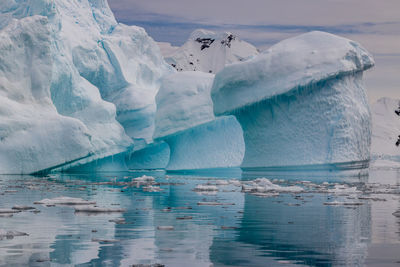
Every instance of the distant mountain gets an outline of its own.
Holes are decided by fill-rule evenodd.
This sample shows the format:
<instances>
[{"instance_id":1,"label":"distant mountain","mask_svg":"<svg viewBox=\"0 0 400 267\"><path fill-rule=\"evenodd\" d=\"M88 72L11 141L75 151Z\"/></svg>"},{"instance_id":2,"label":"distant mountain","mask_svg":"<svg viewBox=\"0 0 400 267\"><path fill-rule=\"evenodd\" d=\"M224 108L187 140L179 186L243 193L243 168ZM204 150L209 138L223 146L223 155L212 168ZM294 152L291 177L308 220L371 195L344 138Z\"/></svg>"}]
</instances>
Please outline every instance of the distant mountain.
<instances>
[{"instance_id":1,"label":"distant mountain","mask_svg":"<svg viewBox=\"0 0 400 267\"><path fill-rule=\"evenodd\" d=\"M193 32L190 37L182 47L174 47L167 43L159 43L160 48L166 61L178 71L200 71L210 73L215 73L219 71L227 65L237 62L246 60L248 58L258 54L257 48L250 44L241 40L235 35L229 32L219 33L200 29Z\"/></svg>"},{"instance_id":2,"label":"distant mountain","mask_svg":"<svg viewBox=\"0 0 400 267\"><path fill-rule=\"evenodd\" d=\"M400 99L394 99L385 97L380 99L372 105L372 116L373 124L372 139L371 156L375 166L400 166L400 146L396 146L396 142L400 133L400 116L394 112L399 109Z\"/></svg>"}]
</instances>

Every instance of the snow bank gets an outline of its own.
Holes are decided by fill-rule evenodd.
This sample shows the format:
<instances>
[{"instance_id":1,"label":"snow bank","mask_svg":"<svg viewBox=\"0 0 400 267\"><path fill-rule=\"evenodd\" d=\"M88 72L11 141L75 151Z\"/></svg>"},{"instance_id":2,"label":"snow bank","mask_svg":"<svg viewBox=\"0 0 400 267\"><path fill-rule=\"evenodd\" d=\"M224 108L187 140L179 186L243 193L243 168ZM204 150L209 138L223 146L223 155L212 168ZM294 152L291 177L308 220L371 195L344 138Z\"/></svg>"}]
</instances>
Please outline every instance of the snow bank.
<instances>
[{"instance_id":1,"label":"snow bank","mask_svg":"<svg viewBox=\"0 0 400 267\"><path fill-rule=\"evenodd\" d=\"M369 161L371 130L370 114L367 97L362 83L362 72L375 64L368 52L355 42L323 32L310 32L278 43L262 54L245 62L228 66L216 75L211 93L214 105L214 114L219 115L234 114L243 128L246 149L242 167L266 167L356 162Z\"/></svg>"}]
</instances>

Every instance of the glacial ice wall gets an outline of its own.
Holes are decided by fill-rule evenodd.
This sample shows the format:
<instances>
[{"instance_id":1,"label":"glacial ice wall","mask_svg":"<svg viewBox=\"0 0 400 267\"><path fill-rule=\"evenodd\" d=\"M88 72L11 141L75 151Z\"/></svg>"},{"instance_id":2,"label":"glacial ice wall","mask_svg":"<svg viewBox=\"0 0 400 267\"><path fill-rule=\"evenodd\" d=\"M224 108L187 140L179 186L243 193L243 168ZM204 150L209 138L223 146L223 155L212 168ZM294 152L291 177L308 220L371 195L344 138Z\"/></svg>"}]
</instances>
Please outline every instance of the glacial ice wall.
<instances>
[{"instance_id":1,"label":"glacial ice wall","mask_svg":"<svg viewBox=\"0 0 400 267\"><path fill-rule=\"evenodd\" d=\"M157 105L155 139L164 141L169 145L170 151L169 163L166 168L169 170L177 170L200 169L223 167L232 167L240 165L244 154L244 146L242 129L239 124L233 116L224 116L215 120L213 112L212 102L210 92L214 77L214 75L200 72L180 72L165 77L156 98Z\"/></svg>"},{"instance_id":2,"label":"glacial ice wall","mask_svg":"<svg viewBox=\"0 0 400 267\"><path fill-rule=\"evenodd\" d=\"M371 55L357 43L331 34L320 32L310 32L278 43L262 54L248 61L228 66L216 75L211 93L214 105L214 114L219 115L235 114L243 129L246 149L242 167L268 167L359 162L368 161L371 141L371 123L369 107L362 81L362 72L375 64Z\"/></svg>"},{"instance_id":3,"label":"glacial ice wall","mask_svg":"<svg viewBox=\"0 0 400 267\"><path fill-rule=\"evenodd\" d=\"M17 20L11 20L8 25L0 31L0 173L28 173L37 171L69 161L88 156L94 149L93 145L90 140L90 132L86 125L77 119L60 115L52 103L50 90L51 80L51 71L54 65L51 54L51 44L50 31L46 17L35 16Z\"/></svg>"},{"instance_id":4,"label":"glacial ice wall","mask_svg":"<svg viewBox=\"0 0 400 267\"><path fill-rule=\"evenodd\" d=\"M5 0L0 3L0 33L4 37L0 39L0 88L3 101L12 104L2 105L2 112L5 117L0 128L0 132L4 133L0 145L5 147L0 152L7 159L1 162L0 172L17 173L30 173L73 162L84 157L86 162L90 159L100 158L119 153L130 147L133 139L151 141L154 129L155 97L159 87L159 79L165 74L174 71L163 60L158 47L142 28L120 24L116 22L106 0ZM14 136L26 137L18 143L13 143ZM8 151L14 151L10 157ZM15 114L14 118L9 114Z\"/></svg>"}]
</instances>

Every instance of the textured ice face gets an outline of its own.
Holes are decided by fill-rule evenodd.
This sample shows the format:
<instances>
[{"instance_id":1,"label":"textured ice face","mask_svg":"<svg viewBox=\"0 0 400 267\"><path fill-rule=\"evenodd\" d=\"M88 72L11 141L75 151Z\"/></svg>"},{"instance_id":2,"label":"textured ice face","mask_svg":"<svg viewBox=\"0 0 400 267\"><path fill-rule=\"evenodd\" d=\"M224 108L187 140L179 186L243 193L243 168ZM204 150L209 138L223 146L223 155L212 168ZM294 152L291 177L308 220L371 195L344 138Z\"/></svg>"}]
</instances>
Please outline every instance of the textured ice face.
<instances>
[{"instance_id":1,"label":"textured ice face","mask_svg":"<svg viewBox=\"0 0 400 267\"><path fill-rule=\"evenodd\" d=\"M23 132L37 124L38 135L32 130L27 138L14 148L16 157L10 157L0 171L14 172L32 172L51 167L88 156L93 159L122 152L132 145L132 139L151 141L154 129L155 96L159 87L159 80L164 74L173 71L163 60L158 47L142 28L125 26L116 22L106 0L8 0L0 5L0 30L4 37L0 40L2 60L0 64L3 73L0 77L0 89L5 101L14 101L15 105L8 104L1 109L4 114L14 113L22 114L17 108L24 110L24 114L13 120L5 120L0 128L0 132L7 132L7 136L24 136ZM11 151L13 144L9 138L1 140ZM46 150L56 150L47 154ZM33 159L40 153L44 154ZM13 34L15 30L19 36ZM34 165L37 160L40 164Z\"/></svg>"},{"instance_id":2,"label":"textured ice face","mask_svg":"<svg viewBox=\"0 0 400 267\"><path fill-rule=\"evenodd\" d=\"M225 67L226 65L245 60L259 53L253 45L241 40L235 35L229 32L218 33L202 29L198 29L192 33L190 37L182 47L176 48L171 47L164 44L160 44L165 53L164 56L167 62L179 71L199 71L209 73L216 73Z\"/></svg>"},{"instance_id":3,"label":"textured ice face","mask_svg":"<svg viewBox=\"0 0 400 267\"><path fill-rule=\"evenodd\" d=\"M164 78L160 89L156 97L157 106L156 121L156 126L154 138L159 138L167 136L213 120L215 118L213 113L212 102L210 92L214 77L214 75L200 72L183 72L170 75Z\"/></svg>"},{"instance_id":4,"label":"textured ice face","mask_svg":"<svg viewBox=\"0 0 400 267\"><path fill-rule=\"evenodd\" d=\"M216 115L228 114L246 106L283 94L319 81L371 68L374 64L372 57L367 51L356 42L324 32L310 32L283 41L273 46L267 51L252 59L245 62L228 66L216 75L212 91L212 96L214 104L214 111Z\"/></svg>"},{"instance_id":5,"label":"textured ice face","mask_svg":"<svg viewBox=\"0 0 400 267\"><path fill-rule=\"evenodd\" d=\"M37 171L82 157L88 156L94 149L90 139L90 131L80 120L60 115L51 101L50 87L51 83L51 71L54 65L52 57L50 31L45 17L34 16L19 20L11 20L9 25L0 31L0 173L28 173Z\"/></svg>"},{"instance_id":6,"label":"textured ice face","mask_svg":"<svg viewBox=\"0 0 400 267\"><path fill-rule=\"evenodd\" d=\"M212 90L215 115L234 114L243 128L245 143L245 154L242 167L267 167L343 163L368 161L371 141L371 127L369 107L362 81L362 72L375 64L369 53L356 43L346 39L322 32L312 32L280 42L265 53L249 61L228 66L216 75Z\"/></svg>"}]
</instances>

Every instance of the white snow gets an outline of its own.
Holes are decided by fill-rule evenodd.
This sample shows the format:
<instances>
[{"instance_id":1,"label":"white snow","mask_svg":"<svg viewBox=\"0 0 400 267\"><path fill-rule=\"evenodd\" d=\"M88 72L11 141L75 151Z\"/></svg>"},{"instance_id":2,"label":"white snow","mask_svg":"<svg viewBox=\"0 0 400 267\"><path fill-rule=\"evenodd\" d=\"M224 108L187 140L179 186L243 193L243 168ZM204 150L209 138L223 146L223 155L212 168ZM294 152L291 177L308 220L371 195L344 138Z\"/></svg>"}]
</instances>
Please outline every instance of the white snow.
<instances>
[{"instance_id":1,"label":"white snow","mask_svg":"<svg viewBox=\"0 0 400 267\"><path fill-rule=\"evenodd\" d=\"M225 67L226 65L245 60L259 53L253 45L241 40L235 35L229 32L218 33L202 29L198 29L192 33L190 37L182 47L177 48L164 43L158 44L160 46L166 61L179 71L199 71L209 73L216 73Z\"/></svg>"},{"instance_id":2,"label":"white snow","mask_svg":"<svg viewBox=\"0 0 400 267\"><path fill-rule=\"evenodd\" d=\"M214 105L214 114L219 115L234 114L243 128L246 151L242 167L280 167L284 166L347 163L357 162L361 165L369 160L370 155L371 125L368 100L362 82L362 72L375 64L369 53L358 44L347 39L323 32L310 32L278 43L262 54L247 61L228 66L216 75L211 94Z\"/></svg>"},{"instance_id":3,"label":"white snow","mask_svg":"<svg viewBox=\"0 0 400 267\"><path fill-rule=\"evenodd\" d=\"M395 145L399 135L400 135L400 117L395 112L400 106L400 99L394 99L385 97L380 99L371 106L372 116L372 135L371 154L373 166L378 167L400 167L400 146Z\"/></svg>"}]
</instances>

